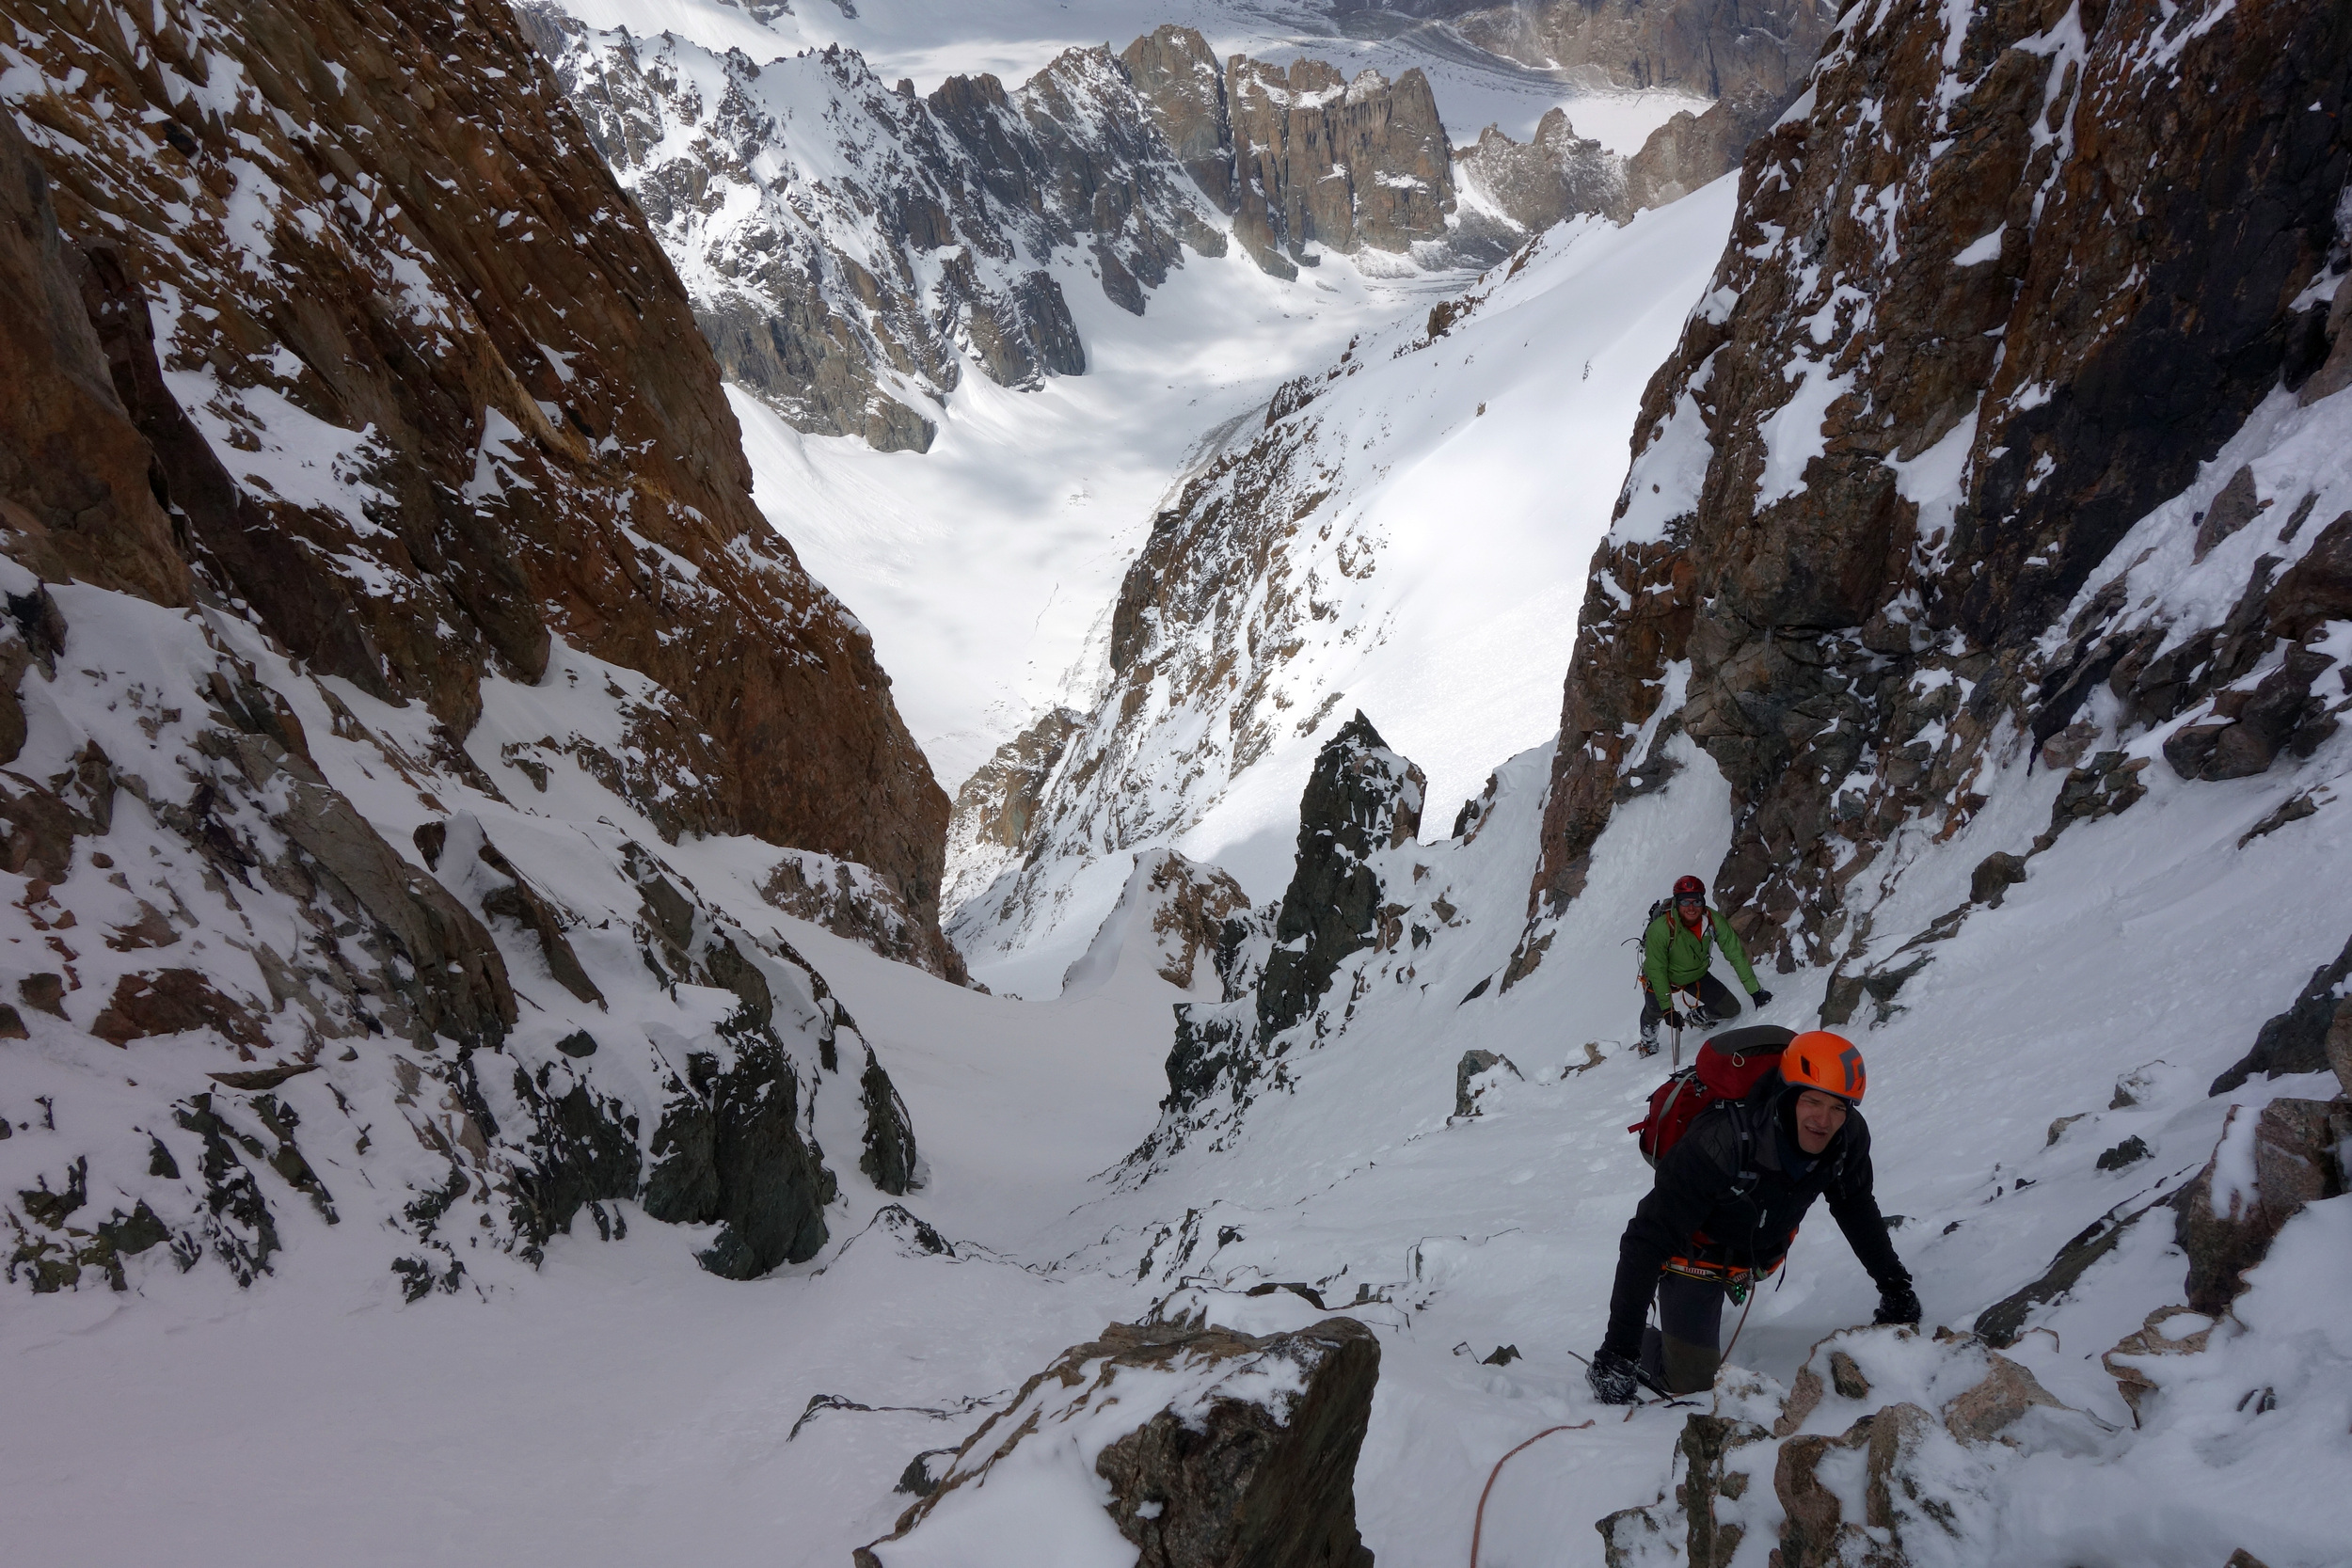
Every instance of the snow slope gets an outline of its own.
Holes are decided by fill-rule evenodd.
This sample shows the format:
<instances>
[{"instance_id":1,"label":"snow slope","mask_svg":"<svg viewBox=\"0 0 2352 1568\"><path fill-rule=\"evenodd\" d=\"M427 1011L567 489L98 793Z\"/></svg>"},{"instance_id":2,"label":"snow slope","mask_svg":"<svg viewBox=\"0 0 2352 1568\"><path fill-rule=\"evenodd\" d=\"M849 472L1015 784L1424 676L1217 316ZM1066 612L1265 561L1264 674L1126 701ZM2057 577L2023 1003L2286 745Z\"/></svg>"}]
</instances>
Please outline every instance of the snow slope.
<instances>
[{"instance_id":1,"label":"snow slope","mask_svg":"<svg viewBox=\"0 0 2352 1568\"><path fill-rule=\"evenodd\" d=\"M304 1234L289 1267L244 1295L197 1275L164 1293L48 1298L0 1324L13 1415L0 1439L0 1495L27 1560L396 1563L455 1554L529 1564L643 1560L838 1565L907 1501L889 1487L912 1453L954 1443L1049 1356L1186 1282L1220 1320L1261 1332L1315 1315L1294 1296L1232 1297L1259 1279L1303 1279L1355 1308L1383 1338L1382 1383L1357 1484L1368 1545L1386 1561L1458 1560L1487 1465L1542 1427L1602 1416L1513 1460L1487 1506L1486 1562L1598 1564L1594 1519L1657 1495L1683 1411L1595 1412L1571 1358L1597 1340L1616 1232L1647 1178L1622 1130L1661 1069L1626 1054L1634 998L1621 928L1661 867L1705 863L1728 838L1725 793L1704 760L1619 814L1553 959L1506 996L1456 1005L1516 939L1548 756L1541 748L1502 767L1495 806L1473 840L1402 848L1461 910L1403 986L1300 1066L1294 1093L1259 1102L1222 1154L1187 1152L1120 1192L1086 1179L1148 1127L1172 988L1128 969L1087 1003L1016 1003L959 992L808 928L791 932L888 1055L926 1141L934 1183L908 1203L962 1256L927 1255L875 1229L755 1285L725 1286L687 1264L684 1236L632 1216L628 1242L558 1241L541 1272L489 1273L486 1294L408 1305L351 1285L333 1233ZM2277 886L2352 870L2342 803L2239 850L2235 839L2294 788L2342 779L2342 738L2297 777L2160 786L2130 814L2068 832L2001 908L1974 916L1887 1027L1864 1032L1883 1202L1933 1322L1964 1324L2098 1213L2203 1162L2227 1105L2202 1089L2335 944L2324 929L2269 922ZM2194 1363L2140 1435L2108 1453L2040 1461L1979 1560L2208 1567L2240 1544L2276 1568L2333 1563L2352 1506L2326 1479L2352 1456L2342 1402L2352 1356L2338 1313L2346 1203L2337 1198L2295 1222L2239 1309L2254 1331ZM2178 1292L2181 1263L2159 1233L2136 1231L2013 1351L2061 1399L2129 1426L2095 1354ZM1781 1288L1760 1294L1732 1360L1786 1382L1815 1338L1868 1314L1868 1283L1826 1224L1801 1238ZM2002 807L1911 866L1907 901L1932 911L1994 837L2045 810L2051 781L2001 779ZM1488 1093L1481 1117L1449 1124L1453 1061L1470 1045L1507 1053L1527 1076ZM1819 993L1796 977L1767 1018L1802 1024ZM2133 1134L2153 1156L2112 1173L2093 1158ZM2327 1085L2283 1079L2230 1097L2250 1104ZM2137 1078L2140 1104L2106 1110L2121 1078ZM817 1394L878 1408L826 1407L793 1433ZM2275 1413L2231 1408L2267 1384ZM1524 1359L1480 1365L1502 1343Z\"/></svg>"},{"instance_id":2,"label":"snow slope","mask_svg":"<svg viewBox=\"0 0 2352 1568\"><path fill-rule=\"evenodd\" d=\"M898 705L943 780L960 782L1035 713L1087 691L1095 677L1087 652L1156 508L1221 427L1262 407L1279 382L1329 361L1353 335L1424 310L1457 277L1370 277L1342 256L1294 284L1266 276L1236 249L1219 260L1193 256L1154 293L1140 319L1116 308L1074 262L1064 269L1064 293L1088 348L1089 372L1022 392L967 374L949 396L929 453L879 453L856 439L803 436L750 396L732 395L761 508L876 636Z\"/></svg>"},{"instance_id":3,"label":"snow slope","mask_svg":"<svg viewBox=\"0 0 2352 1568\"><path fill-rule=\"evenodd\" d=\"M888 1527L906 1459L958 1440L1055 1353L1174 1293L1248 1329L1286 1326L1312 1312L1295 1296L1236 1297L1253 1282L1301 1280L1351 1307L1383 1337L1382 1386L1357 1483L1368 1545L1390 1564L1458 1560L1488 1465L1547 1425L1584 1422L1514 1459L1488 1503L1486 1562L1597 1564L1597 1517L1658 1496L1684 1410L1595 1410L1571 1357L1597 1340L1616 1234L1647 1179L1623 1130L1662 1069L1627 1053L1636 998L1626 936L1666 875L1719 863L1732 834L1728 785L1687 737L1663 742L1681 771L1616 810L1543 966L1506 993L1490 984L1520 938L1551 747L1471 752L1426 689L1380 722L1425 768L1497 779L1472 834L1391 850L1380 866L1428 942L1354 959L1365 1004L1268 1093L1184 1148L1121 1166L1153 1124L1175 990L1127 961L1078 999L1029 1003L958 990L763 909L757 845L691 839L664 854L714 905L813 959L891 1068L921 1135L931 1181L904 1203L954 1246L946 1254L846 1170L825 1250L758 1281L730 1285L691 1266L707 1228L661 1226L623 1203L626 1240L555 1239L538 1271L485 1247L465 1291L406 1303L380 1265L398 1194L356 1185L335 1227L289 1203L279 1271L240 1292L219 1270L138 1273L131 1290L13 1298L0 1327L10 1418L0 1426L0 1502L12 1552L38 1562L759 1561L830 1565ZM2205 1090L2341 942L2352 733L2338 732L2309 757L2228 783L2188 783L2155 759L2137 804L2059 833L1997 907L1973 907L1881 1023L1851 1026L1870 1059L1882 1196L1933 1323L1967 1324L2101 1214L2178 1186L2213 1150L2232 1104L2335 1092L2324 1074ZM2183 1264L2161 1226L2133 1228L2012 1350L2056 1394L2118 1428L2088 1449L2036 1455L2016 1485L1972 1513L1950 1561L2211 1568L2239 1547L2274 1568L2339 1564L2352 1532L2348 1196L2317 1202L2290 1225L2210 1351L2181 1359L2136 1432L2097 1354L2180 1293ZM544 793L513 765L509 746L612 720L563 677L627 678L560 653L547 689L497 685L467 761L512 799L469 792L462 766L418 775L490 823L531 874L626 926L608 867L647 826L566 761ZM2198 562L2183 537L2241 462L2280 497L2299 483L2344 507L2352 395L2266 411L2179 497L2149 515L2087 588L2189 627L2227 608L2255 552L2280 546L2276 510ZM1985 803L1952 838L1906 837L1876 885L1874 954L1887 953L1967 900L1975 867L2042 832L2063 779L2010 746L1982 778ZM1622 325L1622 294L1582 299L1537 261L1414 360L1455 399L1479 396L1491 359L1503 387L1556 388L1571 359L1536 349ZM323 688L257 644L238 646L305 718L329 772L401 844L421 810L399 769L428 748L416 717L337 694L373 732L351 738ZM1742 1328L1732 1361L1785 1383L1821 1336L1867 1317L1872 1292L1831 1227L1817 1222ZM1486 438L1480 416L1361 402L1346 440L1401 426L1399 451ZM558 997L523 933L501 927L501 951L544 1009L516 1046L544 1063L558 1025L602 1022ZM40 1143L39 1041L11 1043L9 1175L29 1181ZM626 948L599 968L626 1016L693 1008L698 988L650 985ZM1455 1061L1473 1045L1512 1057L1475 1119L1450 1121ZM92 680L151 678L139 638L77 601L76 623L107 631ZM1704 211L1706 197L1545 257L1596 257ZM1813 969L1777 977L1769 1022L1810 1022L1826 976ZM150 1044L131 1070L195 1079L195 1064ZM831 1086L819 1105L836 1151L857 1134ZM2151 760L2176 725L2115 738ZM1369 368L1326 395L1327 417L1375 380ZM1512 325L1542 321L1558 336L1509 350ZM56 763L77 738L52 729L34 754ZM324 1097L304 1103L313 1129L339 1126ZM2135 1137L2149 1152L2100 1170ZM1375 670L1405 693L1413 669Z\"/></svg>"},{"instance_id":4,"label":"snow slope","mask_svg":"<svg viewBox=\"0 0 2352 1568\"><path fill-rule=\"evenodd\" d=\"M1182 626L1167 618L1120 673L1104 670L1089 725L1063 754L1028 851L954 917L955 936L976 974L995 989L1049 993L1124 885L1131 852L1160 843L1227 868L1255 898L1273 897L1288 878L1299 792L1320 741L1359 708L1428 772L1433 818L1477 792L1495 758L1537 743L1558 724L1558 671L1567 660L1591 550L1604 532L1624 470L1624 438L1647 380L1702 293L1731 216L1733 180L1616 228L1586 219L1548 233L1522 265L1496 269L1468 292L1472 306L1432 341L1425 313L1362 335L1341 362L1308 379L1314 400L1273 429L1237 431L1227 468L1201 476L1173 505L1200 522L1168 592L1200 610ZM1245 595L1225 593L1257 574L1275 586Z\"/></svg>"}]
</instances>

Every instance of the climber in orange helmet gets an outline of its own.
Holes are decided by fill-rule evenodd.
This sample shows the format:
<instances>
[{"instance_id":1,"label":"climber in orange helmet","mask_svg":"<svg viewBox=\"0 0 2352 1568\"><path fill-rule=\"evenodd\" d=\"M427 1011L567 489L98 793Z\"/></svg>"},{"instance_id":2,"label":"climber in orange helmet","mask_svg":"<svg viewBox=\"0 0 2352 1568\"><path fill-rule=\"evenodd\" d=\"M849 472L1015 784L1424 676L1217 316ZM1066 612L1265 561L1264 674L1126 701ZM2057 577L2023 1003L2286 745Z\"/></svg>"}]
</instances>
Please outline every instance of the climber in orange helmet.
<instances>
[{"instance_id":1,"label":"climber in orange helmet","mask_svg":"<svg viewBox=\"0 0 2352 1568\"><path fill-rule=\"evenodd\" d=\"M1608 1403L1631 1403L1641 1384L1662 1393L1694 1393L1711 1386L1721 1361L1721 1316L1726 1300L1737 1302L1778 1269L1804 1214L1820 1196L1880 1291L1878 1323L1917 1323L1922 1309L1875 1200L1868 1131L1858 1108L1867 1082L1858 1049L1840 1036L1819 1030L1794 1036L1781 1048L1780 1064L1743 1100L1724 1100L1700 1115L1676 1143L1658 1156L1655 1181L1622 1235L1605 1338L1587 1373L1597 1398ZM1644 1319L1655 1296L1660 1326L1645 1329Z\"/></svg>"}]
</instances>

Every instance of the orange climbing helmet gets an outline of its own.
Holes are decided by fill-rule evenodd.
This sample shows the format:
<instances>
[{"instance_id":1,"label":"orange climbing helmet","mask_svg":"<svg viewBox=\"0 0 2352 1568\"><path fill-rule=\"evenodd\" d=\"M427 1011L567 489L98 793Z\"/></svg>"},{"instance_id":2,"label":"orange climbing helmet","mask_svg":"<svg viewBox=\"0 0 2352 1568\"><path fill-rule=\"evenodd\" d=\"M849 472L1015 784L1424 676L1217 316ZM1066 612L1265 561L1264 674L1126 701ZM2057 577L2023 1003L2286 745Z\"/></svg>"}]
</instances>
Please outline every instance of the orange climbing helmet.
<instances>
[{"instance_id":1,"label":"orange climbing helmet","mask_svg":"<svg viewBox=\"0 0 2352 1568\"><path fill-rule=\"evenodd\" d=\"M1867 1085L1867 1075L1860 1052L1850 1040L1831 1032L1817 1030L1797 1035L1781 1052L1780 1069L1784 1081L1794 1090L1817 1089L1855 1104L1862 1100Z\"/></svg>"}]
</instances>

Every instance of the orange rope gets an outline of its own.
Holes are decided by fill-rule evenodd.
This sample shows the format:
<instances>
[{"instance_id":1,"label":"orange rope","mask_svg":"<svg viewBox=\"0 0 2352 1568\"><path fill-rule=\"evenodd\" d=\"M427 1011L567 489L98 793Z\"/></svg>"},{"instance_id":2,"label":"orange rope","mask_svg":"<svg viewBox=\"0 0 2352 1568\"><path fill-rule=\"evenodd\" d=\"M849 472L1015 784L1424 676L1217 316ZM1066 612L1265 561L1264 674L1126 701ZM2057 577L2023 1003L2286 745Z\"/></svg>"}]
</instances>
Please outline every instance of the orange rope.
<instances>
[{"instance_id":1,"label":"orange rope","mask_svg":"<svg viewBox=\"0 0 2352 1568\"><path fill-rule=\"evenodd\" d=\"M1582 1423L1558 1425L1545 1429L1511 1449L1496 1462L1482 1491L1476 1512L1469 1568L1477 1568L1483 1533L1483 1517L1487 1499L1504 1464L1518 1453L1544 1437L1562 1431L1585 1429L1595 1425L1591 1418Z\"/></svg>"}]
</instances>

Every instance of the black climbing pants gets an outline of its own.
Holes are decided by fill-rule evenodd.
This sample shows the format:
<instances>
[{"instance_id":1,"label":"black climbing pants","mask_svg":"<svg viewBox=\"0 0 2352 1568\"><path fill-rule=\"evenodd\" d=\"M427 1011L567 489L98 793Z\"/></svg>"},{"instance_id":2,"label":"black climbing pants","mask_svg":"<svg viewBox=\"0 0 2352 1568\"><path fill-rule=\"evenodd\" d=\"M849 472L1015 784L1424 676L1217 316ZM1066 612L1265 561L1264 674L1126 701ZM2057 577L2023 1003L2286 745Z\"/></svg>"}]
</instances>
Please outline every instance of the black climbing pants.
<instances>
[{"instance_id":1,"label":"black climbing pants","mask_svg":"<svg viewBox=\"0 0 2352 1568\"><path fill-rule=\"evenodd\" d=\"M1683 989L1695 991L1701 1003L1717 1022L1739 1016L1741 1010L1740 1004L1729 988L1710 974L1699 978L1695 985ZM1664 1009L1645 986L1645 1002L1638 1026L1645 1036L1661 1021Z\"/></svg>"},{"instance_id":2,"label":"black climbing pants","mask_svg":"<svg viewBox=\"0 0 2352 1568\"><path fill-rule=\"evenodd\" d=\"M1645 1327L1640 1362L1645 1371L1662 1387L1677 1395L1706 1391L1712 1386L1722 1359L1721 1322L1727 1292L1722 1284L1661 1271L1656 1295L1660 1325Z\"/></svg>"}]
</instances>

